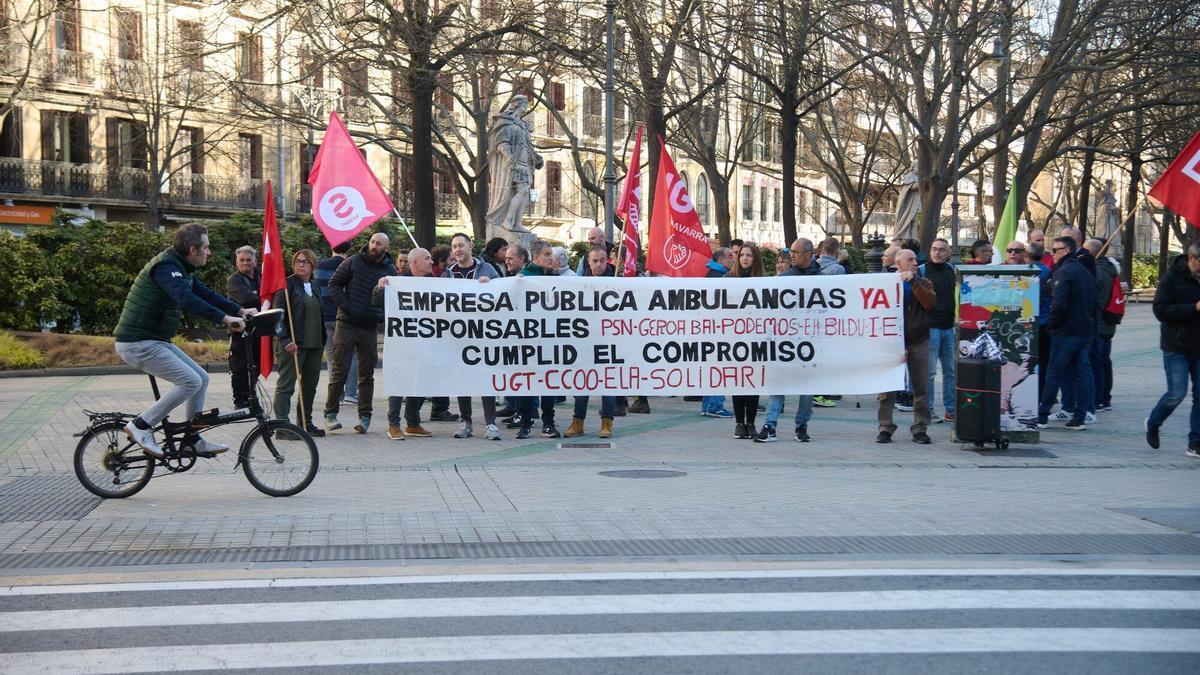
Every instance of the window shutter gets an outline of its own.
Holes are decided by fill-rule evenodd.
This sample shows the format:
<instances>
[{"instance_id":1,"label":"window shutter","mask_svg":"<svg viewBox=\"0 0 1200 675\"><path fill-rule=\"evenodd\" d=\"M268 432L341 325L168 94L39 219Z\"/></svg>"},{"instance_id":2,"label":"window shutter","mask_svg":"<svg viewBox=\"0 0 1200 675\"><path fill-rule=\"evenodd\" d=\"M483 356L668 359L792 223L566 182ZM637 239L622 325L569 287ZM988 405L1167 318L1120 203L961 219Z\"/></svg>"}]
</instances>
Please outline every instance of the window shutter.
<instances>
[{"instance_id":1,"label":"window shutter","mask_svg":"<svg viewBox=\"0 0 1200 675\"><path fill-rule=\"evenodd\" d=\"M42 159L45 161L55 161L55 119L56 115L55 111L43 110L41 113L41 133Z\"/></svg>"}]
</instances>

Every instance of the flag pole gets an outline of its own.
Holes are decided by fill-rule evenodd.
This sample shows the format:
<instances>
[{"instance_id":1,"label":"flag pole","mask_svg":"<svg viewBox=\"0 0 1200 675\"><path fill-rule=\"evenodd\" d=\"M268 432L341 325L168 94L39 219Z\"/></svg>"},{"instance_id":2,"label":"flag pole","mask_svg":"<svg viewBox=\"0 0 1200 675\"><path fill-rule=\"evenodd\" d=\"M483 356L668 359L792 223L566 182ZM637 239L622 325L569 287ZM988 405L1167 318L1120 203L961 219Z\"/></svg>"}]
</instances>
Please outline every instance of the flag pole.
<instances>
[{"instance_id":1,"label":"flag pole","mask_svg":"<svg viewBox=\"0 0 1200 675\"><path fill-rule=\"evenodd\" d=\"M625 238L624 225L621 229L621 241L618 247L618 254L616 260L614 272L614 278L621 275L620 274L622 267L622 257L625 246Z\"/></svg>"},{"instance_id":2,"label":"flag pole","mask_svg":"<svg viewBox=\"0 0 1200 675\"><path fill-rule=\"evenodd\" d=\"M292 352L293 363L296 375L296 386L295 391L298 401L299 418L301 422L301 427L307 430L309 426L307 419L303 398L303 385L302 376L298 361L298 346L296 342L296 333L294 327L293 313L290 301L290 294L288 290L288 285L285 278L283 289L285 296L285 305L287 309L286 314L288 319L288 323L293 345L297 345L297 351Z\"/></svg>"},{"instance_id":3,"label":"flag pole","mask_svg":"<svg viewBox=\"0 0 1200 675\"><path fill-rule=\"evenodd\" d=\"M1134 207L1126 217L1122 219L1113 232L1105 242L1098 254L1103 254L1108 248L1111 242L1132 219L1135 218L1138 211L1143 205L1147 196L1146 194L1141 194Z\"/></svg>"},{"instance_id":4,"label":"flag pole","mask_svg":"<svg viewBox=\"0 0 1200 675\"><path fill-rule=\"evenodd\" d=\"M399 213L396 207L393 204L393 213L399 221L408 236L414 248L419 247L413 235L404 218Z\"/></svg>"}]
</instances>

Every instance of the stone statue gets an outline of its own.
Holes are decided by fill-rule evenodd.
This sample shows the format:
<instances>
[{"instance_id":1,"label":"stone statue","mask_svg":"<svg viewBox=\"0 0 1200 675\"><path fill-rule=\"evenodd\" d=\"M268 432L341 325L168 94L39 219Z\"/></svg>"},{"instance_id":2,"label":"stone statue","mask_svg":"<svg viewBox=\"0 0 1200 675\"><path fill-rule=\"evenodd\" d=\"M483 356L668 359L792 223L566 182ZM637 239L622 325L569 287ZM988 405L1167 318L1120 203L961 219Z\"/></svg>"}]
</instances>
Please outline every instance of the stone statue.
<instances>
[{"instance_id":1,"label":"stone statue","mask_svg":"<svg viewBox=\"0 0 1200 675\"><path fill-rule=\"evenodd\" d=\"M542 168L544 162L532 144L532 126L522 119L528 107L528 99L522 95L516 95L501 112L493 116L489 137L488 162L490 180L488 210L485 219L488 237L500 237L529 246L533 233L521 224L528 200L534 170Z\"/></svg>"},{"instance_id":2,"label":"stone statue","mask_svg":"<svg viewBox=\"0 0 1200 675\"><path fill-rule=\"evenodd\" d=\"M1113 180L1107 179L1103 190L1096 220L1093 236L1108 241L1112 237L1105 254L1119 259L1123 254L1121 236L1112 236L1120 226L1122 217L1113 188Z\"/></svg>"}]
</instances>

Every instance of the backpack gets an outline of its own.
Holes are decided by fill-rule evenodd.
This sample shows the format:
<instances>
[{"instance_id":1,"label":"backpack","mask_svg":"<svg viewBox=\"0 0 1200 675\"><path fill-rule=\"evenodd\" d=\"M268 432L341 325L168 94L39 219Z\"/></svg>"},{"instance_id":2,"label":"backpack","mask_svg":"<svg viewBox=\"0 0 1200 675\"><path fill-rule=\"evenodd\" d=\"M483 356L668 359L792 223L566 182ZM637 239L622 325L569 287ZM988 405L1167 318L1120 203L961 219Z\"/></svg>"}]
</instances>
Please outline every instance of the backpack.
<instances>
[{"instance_id":1,"label":"backpack","mask_svg":"<svg viewBox=\"0 0 1200 675\"><path fill-rule=\"evenodd\" d=\"M1110 295L1109 301L1103 311L1103 318L1105 322L1111 325L1119 325L1121 322L1125 313L1125 306L1126 298L1118 275L1114 275Z\"/></svg>"}]
</instances>

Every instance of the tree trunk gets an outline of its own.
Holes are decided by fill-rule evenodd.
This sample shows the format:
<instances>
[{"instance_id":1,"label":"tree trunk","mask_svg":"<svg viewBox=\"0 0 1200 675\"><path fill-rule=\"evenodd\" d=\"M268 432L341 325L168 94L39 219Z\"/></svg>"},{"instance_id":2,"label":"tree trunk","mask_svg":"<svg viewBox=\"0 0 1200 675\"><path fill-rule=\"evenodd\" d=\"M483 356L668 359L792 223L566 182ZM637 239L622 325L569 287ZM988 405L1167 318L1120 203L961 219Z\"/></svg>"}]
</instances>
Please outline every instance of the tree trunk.
<instances>
[{"instance_id":1,"label":"tree trunk","mask_svg":"<svg viewBox=\"0 0 1200 675\"><path fill-rule=\"evenodd\" d=\"M411 98L413 183L414 235L419 246L430 248L434 245L436 237L436 208L434 186L433 149L432 145L433 107L436 80L429 70L413 68L409 71L409 84Z\"/></svg>"},{"instance_id":2,"label":"tree trunk","mask_svg":"<svg viewBox=\"0 0 1200 675\"><path fill-rule=\"evenodd\" d=\"M796 214L796 165L799 119L795 112L794 96L789 89L785 94L781 103L780 121L782 152L782 185L784 246L790 246L798 237Z\"/></svg>"},{"instance_id":3,"label":"tree trunk","mask_svg":"<svg viewBox=\"0 0 1200 675\"><path fill-rule=\"evenodd\" d=\"M1168 259L1171 225L1176 216L1173 212L1168 209L1164 211L1162 223L1160 229L1159 263L1158 266L1158 279L1162 279L1166 274L1169 263Z\"/></svg>"},{"instance_id":4,"label":"tree trunk","mask_svg":"<svg viewBox=\"0 0 1200 675\"><path fill-rule=\"evenodd\" d=\"M1085 151L1080 181L1078 205L1079 210L1076 221L1076 225L1082 233L1086 233L1087 229L1090 195L1095 159L1095 151L1090 149L1093 145L1092 138L1087 141L1089 149Z\"/></svg>"},{"instance_id":5,"label":"tree trunk","mask_svg":"<svg viewBox=\"0 0 1200 675\"><path fill-rule=\"evenodd\" d=\"M1134 130L1134 149L1129 158L1129 173L1130 179L1126 197L1128 208L1122 233L1122 239L1124 251L1122 262L1122 279L1132 287L1132 268L1136 239L1136 211L1139 199L1139 180L1142 168L1140 120L1141 114L1136 114L1137 125Z\"/></svg>"}]
</instances>

